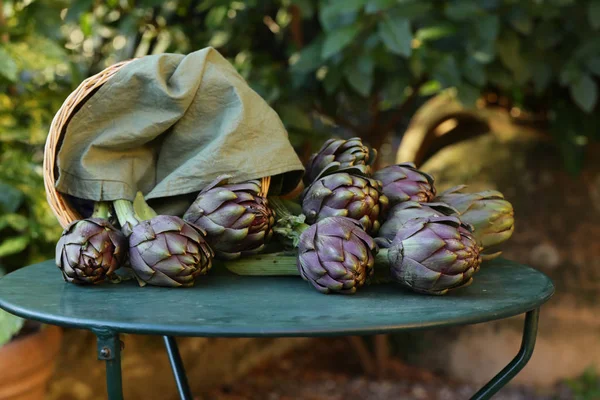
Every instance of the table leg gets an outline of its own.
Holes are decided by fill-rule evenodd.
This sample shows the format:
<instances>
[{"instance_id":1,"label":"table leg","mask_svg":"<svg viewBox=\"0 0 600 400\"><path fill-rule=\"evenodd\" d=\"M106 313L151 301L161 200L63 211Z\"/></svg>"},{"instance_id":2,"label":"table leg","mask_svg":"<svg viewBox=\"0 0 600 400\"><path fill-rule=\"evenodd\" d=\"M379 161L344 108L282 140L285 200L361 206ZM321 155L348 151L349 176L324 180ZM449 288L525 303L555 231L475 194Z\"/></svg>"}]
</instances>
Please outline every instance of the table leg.
<instances>
[{"instance_id":1,"label":"table leg","mask_svg":"<svg viewBox=\"0 0 600 400\"><path fill-rule=\"evenodd\" d=\"M106 375L108 399L111 400L123 400L121 366L121 344L118 333L110 331L94 331L97 337L97 343L98 359L106 361Z\"/></svg>"},{"instance_id":2,"label":"table leg","mask_svg":"<svg viewBox=\"0 0 600 400\"><path fill-rule=\"evenodd\" d=\"M163 336L168 355L181 400L192 400L193 398L189 386L185 370L178 348L175 338L171 336Z\"/></svg>"},{"instance_id":3,"label":"table leg","mask_svg":"<svg viewBox=\"0 0 600 400\"><path fill-rule=\"evenodd\" d=\"M522 341L520 349L516 357L499 373L470 399L475 400L482 400L489 399L509 382L512 378L518 374L527 363L532 356L536 340L539 316L539 308L526 312Z\"/></svg>"}]
</instances>

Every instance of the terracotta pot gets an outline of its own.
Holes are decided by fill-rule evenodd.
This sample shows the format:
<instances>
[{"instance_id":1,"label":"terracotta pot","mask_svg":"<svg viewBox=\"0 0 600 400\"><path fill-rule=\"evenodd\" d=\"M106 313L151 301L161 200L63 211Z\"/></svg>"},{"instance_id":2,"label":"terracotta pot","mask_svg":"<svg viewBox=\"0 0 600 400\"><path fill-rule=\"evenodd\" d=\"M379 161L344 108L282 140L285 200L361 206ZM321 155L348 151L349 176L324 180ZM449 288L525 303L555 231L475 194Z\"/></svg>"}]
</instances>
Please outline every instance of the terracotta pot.
<instances>
[{"instance_id":1,"label":"terracotta pot","mask_svg":"<svg viewBox=\"0 0 600 400\"><path fill-rule=\"evenodd\" d=\"M46 394L48 382L53 373L56 358L61 346L62 331L59 327L51 326L44 326L40 331L17 339L5 345L0 348L0 400L43 400Z\"/></svg>"}]
</instances>

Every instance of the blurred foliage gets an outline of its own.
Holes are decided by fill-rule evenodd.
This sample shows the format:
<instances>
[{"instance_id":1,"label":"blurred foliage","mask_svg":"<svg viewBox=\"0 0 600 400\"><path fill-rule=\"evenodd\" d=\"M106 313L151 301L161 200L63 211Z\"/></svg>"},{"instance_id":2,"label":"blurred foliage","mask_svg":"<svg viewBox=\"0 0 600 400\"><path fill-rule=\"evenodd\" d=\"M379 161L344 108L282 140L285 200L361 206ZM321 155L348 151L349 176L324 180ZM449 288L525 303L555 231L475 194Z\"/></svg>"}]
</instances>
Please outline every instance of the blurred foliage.
<instances>
[{"instance_id":1,"label":"blurred foliage","mask_svg":"<svg viewBox=\"0 0 600 400\"><path fill-rule=\"evenodd\" d=\"M589 367L578 377L566 381L567 386L573 391L574 400L592 400L600 398L600 378L594 367Z\"/></svg>"},{"instance_id":2,"label":"blurred foliage","mask_svg":"<svg viewBox=\"0 0 600 400\"><path fill-rule=\"evenodd\" d=\"M542 117L560 145L568 170L575 171L581 167L583 147L598 135L598 77L600 73L600 0L536 0L528 2L513 0L355 0L333 1L297 0L234 1L216 0L105 0L0 0L0 181L5 189L1 195L20 199L19 204L1 202L0 258L9 268L50 255L59 230L45 202L41 174L44 139L54 112L82 79L118 61L163 52L185 53L211 45L229 59L254 89L278 111L290 133L293 142L303 156L335 129L360 136L379 148L392 133L401 131L418 105L429 96L450 88L466 104L473 105L483 92L510 99L509 105Z\"/></svg>"}]
</instances>

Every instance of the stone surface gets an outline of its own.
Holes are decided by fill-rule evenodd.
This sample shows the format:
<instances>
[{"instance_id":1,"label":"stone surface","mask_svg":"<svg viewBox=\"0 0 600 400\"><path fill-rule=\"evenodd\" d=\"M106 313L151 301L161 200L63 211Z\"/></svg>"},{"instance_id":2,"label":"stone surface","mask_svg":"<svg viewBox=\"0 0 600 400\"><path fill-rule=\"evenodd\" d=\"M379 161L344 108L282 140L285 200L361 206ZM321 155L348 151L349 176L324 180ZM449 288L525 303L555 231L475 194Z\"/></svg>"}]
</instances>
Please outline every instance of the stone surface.
<instances>
[{"instance_id":1,"label":"stone surface","mask_svg":"<svg viewBox=\"0 0 600 400\"><path fill-rule=\"evenodd\" d=\"M546 273L552 278L557 288L555 296L542 308L537 346L531 361L515 381L548 387L561 379L580 375L586 367L593 365L600 370L600 330L598 297L600 293L600 182L600 160L597 156L599 148L597 144L590 145L585 167L579 175L573 177L565 171L559 152L547 135L512 123L505 113L486 112L491 132L443 148L424 163L422 169L435 175L437 187L441 190L463 183L469 184L471 190L494 189L502 191L515 208L516 229L512 239L503 246L504 257L533 266ZM405 352L406 356L422 365L433 365L456 378L483 382L501 369L517 352L520 342L521 323L513 320L442 331L425 332L418 339L420 351ZM399 343L410 339L395 338Z\"/></svg>"}]
</instances>

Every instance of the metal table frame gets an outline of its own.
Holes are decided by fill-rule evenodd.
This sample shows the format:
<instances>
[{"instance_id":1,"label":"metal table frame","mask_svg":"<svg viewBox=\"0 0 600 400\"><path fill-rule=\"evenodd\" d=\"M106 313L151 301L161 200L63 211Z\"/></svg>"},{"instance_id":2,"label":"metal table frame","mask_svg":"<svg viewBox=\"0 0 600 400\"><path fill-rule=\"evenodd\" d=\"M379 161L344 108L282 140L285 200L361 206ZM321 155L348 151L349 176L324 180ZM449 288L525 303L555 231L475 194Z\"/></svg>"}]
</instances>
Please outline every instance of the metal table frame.
<instances>
[{"instance_id":1,"label":"metal table frame","mask_svg":"<svg viewBox=\"0 0 600 400\"><path fill-rule=\"evenodd\" d=\"M343 296L324 296L311 290L304 281L291 277L284 278L270 277L251 278L216 272L204 278L202 283L191 289L139 288L133 281L122 285L102 285L98 287L81 287L63 282L53 262L48 261L21 269L0 279L0 307L16 315L49 324L89 330L97 336L97 359L106 361L106 383L109 400L123 400L120 333L159 335L163 337L180 399L193 399L175 337L303 337L383 334L440 327L477 324L525 314L521 348L511 362L471 398L488 400L522 370L532 356L536 340L540 307L554 294L554 287L550 279L541 272L508 260L496 259L483 266L475 283L449 296L424 298L391 285L376 285L365 289L351 299ZM181 312L172 313L172 304L177 304ZM233 292L237 300L234 308L230 302ZM356 320L356 312L364 316Z\"/></svg>"},{"instance_id":2,"label":"metal table frame","mask_svg":"<svg viewBox=\"0 0 600 400\"><path fill-rule=\"evenodd\" d=\"M502 388L525 367L533 353L537 335L539 315L540 308L537 308L526 313L520 350L507 366L503 369L475 394L470 399L475 400L482 400L489 399ZM122 343L119 339L119 332L107 330L93 330L97 338L98 359L106 361L106 375L108 398L112 400L123 400L122 392L121 357ZM180 400L193 400L184 366L178 348L175 336L163 336L166 349L179 394Z\"/></svg>"}]
</instances>

